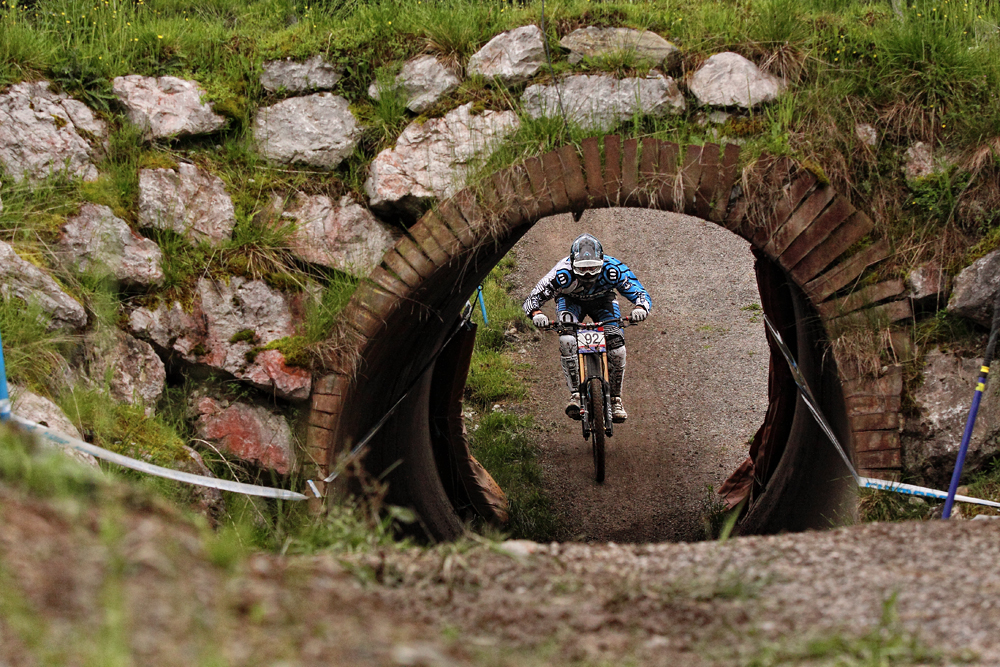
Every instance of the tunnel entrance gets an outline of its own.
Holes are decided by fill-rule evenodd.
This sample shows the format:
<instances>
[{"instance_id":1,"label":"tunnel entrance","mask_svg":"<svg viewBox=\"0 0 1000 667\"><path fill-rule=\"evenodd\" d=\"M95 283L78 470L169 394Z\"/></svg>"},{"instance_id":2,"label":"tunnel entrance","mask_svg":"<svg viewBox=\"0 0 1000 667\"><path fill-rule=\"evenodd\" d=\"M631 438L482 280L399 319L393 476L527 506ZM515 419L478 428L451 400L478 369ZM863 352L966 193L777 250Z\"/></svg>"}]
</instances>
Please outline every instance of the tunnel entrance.
<instances>
[{"instance_id":1,"label":"tunnel entrance","mask_svg":"<svg viewBox=\"0 0 1000 667\"><path fill-rule=\"evenodd\" d=\"M714 493L747 456L747 444L764 421L767 408L768 349L750 243L725 229L694 217L645 209L613 208L587 210L577 222L568 214L546 218L536 223L512 249L517 268L508 277L518 301L529 293L536 281L567 253L572 240L584 231L599 238L607 254L627 263L651 295L654 311L644 323L624 330L628 357L622 396L630 417L607 442L607 477L601 486L594 482L589 446L582 438L578 423L568 420L563 411L568 394L558 359L556 335L528 331L510 346L510 356L523 367L530 395L526 405L535 422L534 438L544 486L565 539L599 542L634 543L700 540L704 535L703 519L707 512L718 510L719 497ZM623 315L630 312L629 302L618 296ZM551 318L555 308L550 301L544 308Z\"/></svg>"},{"instance_id":2,"label":"tunnel entrance","mask_svg":"<svg viewBox=\"0 0 1000 667\"><path fill-rule=\"evenodd\" d=\"M901 283L893 281L852 289L868 267L890 255L886 241L863 242L873 223L813 172L786 158L763 158L739 171L737 146L681 146L653 139L628 140L612 135L559 149L498 172L477 187L463 190L418 220L359 289L343 316L349 328L339 333L340 354L337 365L315 383L309 433L309 456L326 469L396 406L372 438L366 462L373 471L387 470L393 502L414 506L432 539L451 539L462 532L458 509L472 507L487 516L500 509L487 479L470 459L461 421L460 402L471 336L455 332L463 305L486 274L538 219L560 213L612 207L652 208L689 214L721 225L749 241L764 271L758 271L763 304L796 354L800 366L862 474L889 476L899 467L898 416L901 375L892 370L879 379L860 377L828 351L829 331L865 319L897 320L911 316ZM740 527L746 533L835 525L851 514L842 466L800 400L775 371L784 362L771 353L768 414L732 489L733 496L748 495L752 503Z\"/></svg>"}]
</instances>

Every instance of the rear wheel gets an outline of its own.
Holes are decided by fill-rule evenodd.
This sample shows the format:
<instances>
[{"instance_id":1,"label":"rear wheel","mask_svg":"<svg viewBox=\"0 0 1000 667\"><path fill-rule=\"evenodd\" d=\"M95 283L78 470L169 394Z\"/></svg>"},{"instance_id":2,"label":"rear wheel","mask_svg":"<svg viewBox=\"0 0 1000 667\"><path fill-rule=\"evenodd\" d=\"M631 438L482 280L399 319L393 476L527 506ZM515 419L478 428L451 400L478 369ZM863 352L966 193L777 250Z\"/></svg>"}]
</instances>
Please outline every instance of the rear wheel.
<instances>
[{"instance_id":1,"label":"rear wheel","mask_svg":"<svg viewBox=\"0 0 1000 667\"><path fill-rule=\"evenodd\" d=\"M592 448L595 470L595 481L602 484L605 477L605 418L602 381L598 378L590 379L588 390L589 410L593 420L592 425Z\"/></svg>"}]
</instances>

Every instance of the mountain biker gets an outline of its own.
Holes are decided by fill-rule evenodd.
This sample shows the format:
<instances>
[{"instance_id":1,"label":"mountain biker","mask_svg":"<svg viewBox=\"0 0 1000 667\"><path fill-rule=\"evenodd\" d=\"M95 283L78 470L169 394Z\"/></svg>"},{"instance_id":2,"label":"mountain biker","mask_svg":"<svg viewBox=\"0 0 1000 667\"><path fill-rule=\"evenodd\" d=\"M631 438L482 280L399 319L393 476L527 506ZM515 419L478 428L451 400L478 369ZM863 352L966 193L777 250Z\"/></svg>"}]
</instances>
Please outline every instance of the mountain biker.
<instances>
[{"instance_id":1,"label":"mountain biker","mask_svg":"<svg viewBox=\"0 0 1000 667\"><path fill-rule=\"evenodd\" d=\"M539 281L523 304L523 310L536 326L543 327L550 323L540 307L553 297L556 302L557 320L561 322L579 322L589 315L594 322L616 320L621 317L614 293L615 289L634 305L629 318L632 322L643 322L652 306L648 293L628 266L616 258L604 255L601 243L589 234L583 234L573 242L569 256L561 260ZM613 422L620 423L627 419L621 396L626 359L625 343L621 328L616 324L608 324L604 326L607 345L607 354ZM559 336L562 368L571 396L564 412L572 419L580 419L579 369L577 363L575 334L565 333Z\"/></svg>"}]
</instances>

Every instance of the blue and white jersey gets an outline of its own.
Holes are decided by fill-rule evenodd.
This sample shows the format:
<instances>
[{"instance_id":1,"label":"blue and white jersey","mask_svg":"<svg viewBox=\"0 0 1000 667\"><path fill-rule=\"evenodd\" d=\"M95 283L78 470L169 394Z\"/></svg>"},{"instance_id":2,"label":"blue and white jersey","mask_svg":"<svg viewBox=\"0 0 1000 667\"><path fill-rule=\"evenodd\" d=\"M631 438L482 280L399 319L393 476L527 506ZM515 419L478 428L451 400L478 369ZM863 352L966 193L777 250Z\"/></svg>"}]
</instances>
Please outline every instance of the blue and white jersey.
<instances>
[{"instance_id":1,"label":"blue and white jersey","mask_svg":"<svg viewBox=\"0 0 1000 667\"><path fill-rule=\"evenodd\" d=\"M530 317L532 312L537 310L546 302L552 299L562 297L581 302L586 302L603 298L615 290L631 302L651 311L651 302L649 294L629 267L618 259L605 255L601 274L596 280L585 283L579 281L572 271L569 257L562 259L539 281L523 304L523 311Z\"/></svg>"}]
</instances>

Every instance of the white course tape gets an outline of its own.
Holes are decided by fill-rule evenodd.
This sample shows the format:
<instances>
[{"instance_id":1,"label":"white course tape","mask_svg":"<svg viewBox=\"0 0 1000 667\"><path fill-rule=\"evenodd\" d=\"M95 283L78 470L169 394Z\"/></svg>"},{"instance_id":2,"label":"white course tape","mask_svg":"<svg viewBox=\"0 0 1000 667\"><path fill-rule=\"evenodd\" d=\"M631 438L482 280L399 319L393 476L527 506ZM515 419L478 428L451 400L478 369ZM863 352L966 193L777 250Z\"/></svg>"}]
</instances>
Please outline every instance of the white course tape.
<instances>
[{"instance_id":1,"label":"white course tape","mask_svg":"<svg viewBox=\"0 0 1000 667\"><path fill-rule=\"evenodd\" d=\"M859 487L898 492L916 496L923 496L943 500L947 498L948 492L920 486L864 477L860 477L859 482ZM973 504L977 504L996 508L1000 508L1000 503L957 494L953 500Z\"/></svg>"},{"instance_id":2,"label":"white course tape","mask_svg":"<svg viewBox=\"0 0 1000 667\"><path fill-rule=\"evenodd\" d=\"M159 466L127 457L62 434L12 414L10 420L28 432L34 433L52 442L62 446L68 446L96 457L131 469L180 482L248 495L287 500L307 500L305 495L289 490L253 485L187 473Z\"/></svg>"},{"instance_id":3,"label":"white course tape","mask_svg":"<svg viewBox=\"0 0 1000 667\"><path fill-rule=\"evenodd\" d=\"M905 494L945 500L949 496L947 492L914 485L859 476L851 462L846 452L819 408L818 404L811 392L805 379L786 345L777 330L765 314L764 319L767 328L774 338L788 365L804 402L829 440L836 448L859 487L890 491ZM1000 503L956 494L955 500L968 503L1000 508Z\"/></svg>"}]
</instances>

